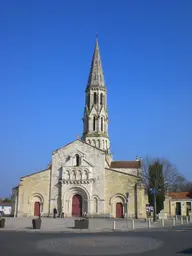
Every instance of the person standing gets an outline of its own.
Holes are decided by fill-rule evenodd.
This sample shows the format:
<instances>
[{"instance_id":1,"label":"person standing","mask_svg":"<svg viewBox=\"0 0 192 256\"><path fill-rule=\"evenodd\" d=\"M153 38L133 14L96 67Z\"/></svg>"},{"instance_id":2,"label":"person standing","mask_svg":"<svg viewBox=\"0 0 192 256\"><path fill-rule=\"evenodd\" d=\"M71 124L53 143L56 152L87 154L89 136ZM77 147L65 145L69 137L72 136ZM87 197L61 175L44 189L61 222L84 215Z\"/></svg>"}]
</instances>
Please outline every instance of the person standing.
<instances>
[{"instance_id":1,"label":"person standing","mask_svg":"<svg viewBox=\"0 0 192 256\"><path fill-rule=\"evenodd\" d=\"M56 218L57 213L57 209L55 207L53 210L53 218Z\"/></svg>"}]
</instances>

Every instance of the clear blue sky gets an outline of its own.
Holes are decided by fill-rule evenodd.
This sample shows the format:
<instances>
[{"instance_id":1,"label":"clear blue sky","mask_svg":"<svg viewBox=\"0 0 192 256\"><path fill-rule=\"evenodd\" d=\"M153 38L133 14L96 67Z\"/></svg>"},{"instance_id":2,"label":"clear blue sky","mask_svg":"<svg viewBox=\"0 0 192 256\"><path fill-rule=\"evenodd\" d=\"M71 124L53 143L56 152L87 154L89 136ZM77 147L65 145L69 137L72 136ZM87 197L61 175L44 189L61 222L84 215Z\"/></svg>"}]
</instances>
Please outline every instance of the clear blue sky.
<instances>
[{"instance_id":1,"label":"clear blue sky","mask_svg":"<svg viewBox=\"0 0 192 256\"><path fill-rule=\"evenodd\" d=\"M0 14L0 90L1 94L0 107L0 172L1 176L0 191L0 196L8 196L11 192L11 188L19 183L19 177L41 170L51 161L51 152L56 149L75 139L77 135L82 133L82 120L84 105L84 92L86 85L97 31L99 35L99 42L106 83L108 89L109 127L112 151L115 160L128 160L135 159L136 155L143 157L147 155L168 158L187 178L192 179L192 141L191 137L192 127L192 103L191 99L192 89L192 1L174 1L123 0L115 1L103 0L95 1L55 0L11 1L7 0L1 3Z\"/></svg>"}]
</instances>

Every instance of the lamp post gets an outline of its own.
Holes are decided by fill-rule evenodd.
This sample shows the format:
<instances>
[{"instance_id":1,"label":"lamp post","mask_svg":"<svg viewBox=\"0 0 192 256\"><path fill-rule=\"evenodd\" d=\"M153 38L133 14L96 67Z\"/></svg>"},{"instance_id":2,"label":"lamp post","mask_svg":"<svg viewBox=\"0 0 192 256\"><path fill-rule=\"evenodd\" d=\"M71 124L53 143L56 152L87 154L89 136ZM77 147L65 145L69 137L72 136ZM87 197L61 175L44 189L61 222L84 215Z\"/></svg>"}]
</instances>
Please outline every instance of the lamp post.
<instances>
[{"instance_id":1,"label":"lamp post","mask_svg":"<svg viewBox=\"0 0 192 256\"><path fill-rule=\"evenodd\" d=\"M155 223L156 219L156 199L157 189L155 188L151 188L150 190L153 196L153 220Z\"/></svg>"},{"instance_id":2,"label":"lamp post","mask_svg":"<svg viewBox=\"0 0 192 256\"><path fill-rule=\"evenodd\" d=\"M127 210L124 210L125 214L125 216L127 224L127 229L128 227L128 204L129 192L126 192L125 197L126 197L125 208Z\"/></svg>"}]
</instances>

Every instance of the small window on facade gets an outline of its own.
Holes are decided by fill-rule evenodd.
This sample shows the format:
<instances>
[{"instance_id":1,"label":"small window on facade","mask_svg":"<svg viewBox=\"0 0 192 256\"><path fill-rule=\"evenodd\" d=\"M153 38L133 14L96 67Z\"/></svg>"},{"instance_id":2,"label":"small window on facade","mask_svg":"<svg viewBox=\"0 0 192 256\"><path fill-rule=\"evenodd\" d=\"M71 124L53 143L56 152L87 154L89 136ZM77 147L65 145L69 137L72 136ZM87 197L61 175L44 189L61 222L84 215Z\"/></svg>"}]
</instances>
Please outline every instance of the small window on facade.
<instances>
[{"instance_id":1,"label":"small window on facade","mask_svg":"<svg viewBox=\"0 0 192 256\"><path fill-rule=\"evenodd\" d=\"M88 92L86 100L88 108L90 108L90 94Z\"/></svg>"},{"instance_id":2,"label":"small window on facade","mask_svg":"<svg viewBox=\"0 0 192 256\"><path fill-rule=\"evenodd\" d=\"M76 156L76 166L80 166L80 158L78 154Z\"/></svg>"},{"instance_id":3,"label":"small window on facade","mask_svg":"<svg viewBox=\"0 0 192 256\"><path fill-rule=\"evenodd\" d=\"M97 78L97 75L95 73L94 75L94 80L98 79Z\"/></svg>"},{"instance_id":4,"label":"small window on facade","mask_svg":"<svg viewBox=\"0 0 192 256\"><path fill-rule=\"evenodd\" d=\"M59 172L59 180L63 179L62 178L62 176L63 172L62 167L58 170Z\"/></svg>"},{"instance_id":5,"label":"small window on facade","mask_svg":"<svg viewBox=\"0 0 192 256\"><path fill-rule=\"evenodd\" d=\"M98 103L97 102L97 95L95 91L94 93L94 104Z\"/></svg>"},{"instance_id":6,"label":"small window on facade","mask_svg":"<svg viewBox=\"0 0 192 256\"><path fill-rule=\"evenodd\" d=\"M103 94L101 92L100 97L100 105L103 105Z\"/></svg>"},{"instance_id":7,"label":"small window on facade","mask_svg":"<svg viewBox=\"0 0 192 256\"><path fill-rule=\"evenodd\" d=\"M101 131L103 131L103 117L101 117Z\"/></svg>"},{"instance_id":8,"label":"small window on facade","mask_svg":"<svg viewBox=\"0 0 192 256\"><path fill-rule=\"evenodd\" d=\"M96 117L94 115L93 120L93 131L95 131L96 127Z\"/></svg>"}]
</instances>

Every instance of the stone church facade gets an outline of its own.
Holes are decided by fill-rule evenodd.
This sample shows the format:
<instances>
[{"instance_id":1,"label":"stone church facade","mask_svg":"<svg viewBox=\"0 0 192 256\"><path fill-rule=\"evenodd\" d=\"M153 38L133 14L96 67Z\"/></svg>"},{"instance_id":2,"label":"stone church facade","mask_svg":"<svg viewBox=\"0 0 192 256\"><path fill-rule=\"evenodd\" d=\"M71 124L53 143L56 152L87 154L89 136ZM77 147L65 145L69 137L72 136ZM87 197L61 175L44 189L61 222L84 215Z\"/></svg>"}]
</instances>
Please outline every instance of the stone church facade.
<instances>
[{"instance_id":1,"label":"stone church facade","mask_svg":"<svg viewBox=\"0 0 192 256\"><path fill-rule=\"evenodd\" d=\"M15 200L14 212L15 216L53 216L53 208L57 208L58 214L66 217L81 216L85 213L89 216L108 216L121 218L125 217L146 218L146 199L144 187L141 179L142 165L141 160L137 159L133 161L114 161L110 151L110 142L108 132L108 121L107 94L99 49L98 40L97 38L92 61L89 76L85 93L85 102L83 122L83 132L82 137L52 152L52 158L50 163L45 170L20 178L20 182L18 187L14 188L13 192Z\"/></svg>"}]
</instances>

